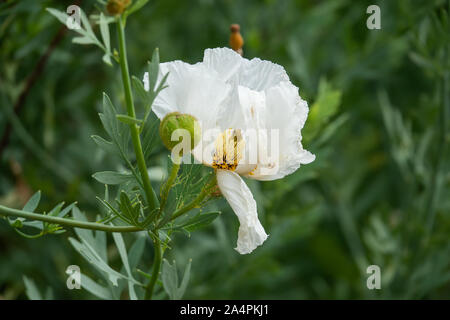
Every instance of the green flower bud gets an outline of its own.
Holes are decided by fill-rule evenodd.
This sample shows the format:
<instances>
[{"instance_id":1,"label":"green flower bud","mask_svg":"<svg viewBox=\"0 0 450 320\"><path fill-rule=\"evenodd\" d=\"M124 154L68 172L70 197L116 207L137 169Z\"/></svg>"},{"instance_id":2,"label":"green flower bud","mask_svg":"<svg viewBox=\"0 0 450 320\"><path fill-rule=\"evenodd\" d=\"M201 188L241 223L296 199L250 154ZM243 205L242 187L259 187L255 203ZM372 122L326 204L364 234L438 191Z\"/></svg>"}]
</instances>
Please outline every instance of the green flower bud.
<instances>
[{"instance_id":1,"label":"green flower bud","mask_svg":"<svg viewBox=\"0 0 450 320\"><path fill-rule=\"evenodd\" d=\"M201 138L201 128L197 120L194 116L187 114L182 114L178 112L174 112L166 115L161 122L159 129L160 136L164 145L170 150L183 141L181 140L185 137L182 132L174 137L175 141L172 141L172 135L176 129L183 129L187 130L186 135L188 132L190 139L190 150L194 149L196 145L197 145ZM183 137L178 140L179 135Z\"/></svg>"}]
</instances>

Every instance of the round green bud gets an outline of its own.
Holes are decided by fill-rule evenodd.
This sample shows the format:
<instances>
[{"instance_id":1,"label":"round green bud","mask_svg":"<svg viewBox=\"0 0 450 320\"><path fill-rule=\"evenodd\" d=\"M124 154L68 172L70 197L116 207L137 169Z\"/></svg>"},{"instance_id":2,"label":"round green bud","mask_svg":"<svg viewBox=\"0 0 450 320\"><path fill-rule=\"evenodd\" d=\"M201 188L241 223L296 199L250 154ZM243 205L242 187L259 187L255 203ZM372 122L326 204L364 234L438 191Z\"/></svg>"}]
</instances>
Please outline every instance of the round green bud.
<instances>
[{"instance_id":1,"label":"round green bud","mask_svg":"<svg viewBox=\"0 0 450 320\"><path fill-rule=\"evenodd\" d=\"M164 145L170 150L180 143L182 143L184 138L188 133L190 140L190 150L194 149L195 147L201 139L201 129L200 125L197 120L194 116L187 114L183 114L178 112L174 112L166 115L161 122L159 129L160 136ZM179 132L173 137L174 141L172 141L172 134L178 129L183 129L188 132Z\"/></svg>"}]
</instances>

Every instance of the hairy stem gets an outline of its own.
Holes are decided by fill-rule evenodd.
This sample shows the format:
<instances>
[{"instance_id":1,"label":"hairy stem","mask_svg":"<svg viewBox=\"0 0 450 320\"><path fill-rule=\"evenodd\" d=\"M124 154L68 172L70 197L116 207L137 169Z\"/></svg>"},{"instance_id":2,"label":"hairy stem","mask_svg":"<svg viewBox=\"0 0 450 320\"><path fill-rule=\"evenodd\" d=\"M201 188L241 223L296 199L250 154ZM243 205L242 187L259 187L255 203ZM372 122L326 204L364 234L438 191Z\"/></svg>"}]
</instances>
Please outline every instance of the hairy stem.
<instances>
[{"instance_id":1,"label":"hairy stem","mask_svg":"<svg viewBox=\"0 0 450 320\"><path fill-rule=\"evenodd\" d=\"M133 232L142 231L143 229L139 227L133 226L111 226L99 223L91 222L80 221L69 219L34 213L24 211L10 208L0 205L0 215L15 217L19 217L28 219L35 220L67 226L86 229L103 231L108 232Z\"/></svg>"},{"instance_id":2,"label":"hairy stem","mask_svg":"<svg viewBox=\"0 0 450 320\"><path fill-rule=\"evenodd\" d=\"M154 248L154 259L151 277L149 282L145 289L145 300L149 300L153 298L152 297L155 285L158 278L161 264L162 256L161 244L160 240L158 236L154 237L151 238L153 238Z\"/></svg>"},{"instance_id":3,"label":"hairy stem","mask_svg":"<svg viewBox=\"0 0 450 320\"><path fill-rule=\"evenodd\" d=\"M146 165L139 133L139 130L136 124L130 124L131 137L136 158L139 170L142 178L144 189L149 207L150 211L151 211L159 206L158 200L151 184ZM120 63L121 71L124 88L127 112L129 117L135 118L136 116L133 100L127 58L124 28L122 18L118 18L118 31L119 45Z\"/></svg>"}]
</instances>

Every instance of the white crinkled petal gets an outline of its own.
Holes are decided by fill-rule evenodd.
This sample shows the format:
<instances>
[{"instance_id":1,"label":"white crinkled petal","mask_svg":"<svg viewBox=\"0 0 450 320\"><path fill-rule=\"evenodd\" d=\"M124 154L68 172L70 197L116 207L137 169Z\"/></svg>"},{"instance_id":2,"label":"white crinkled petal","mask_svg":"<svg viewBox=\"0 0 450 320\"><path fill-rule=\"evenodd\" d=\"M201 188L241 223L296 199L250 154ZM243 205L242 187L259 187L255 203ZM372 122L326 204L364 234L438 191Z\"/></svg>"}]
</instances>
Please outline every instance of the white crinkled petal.
<instances>
[{"instance_id":1,"label":"white crinkled petal","mask_svg":"<svg viewBox=\"0 0 450 320\"><path fill-rule=\"evenodd\" d=\"M251 59L253 60L242 59L241 67L239 73L239 85L241 85L257 91L263 91L271 87L275 86L284 81L289 81L289 77L283 67L279 65L266 60L262 60L258 58Z\"/></svg>"},{"instance_id":2,"label":"white crinkled petal","mask_svg":"<svg viewBox=\"0 0 450 320\"><path fill-rule=\"evenodd\" d=\"M201 62L193 65L179 61L174 61L167 63L161 63L158 78L158 83L167 72L169 73L166 84L168 87L161 91L156 98L153 104L152 108L156 115L161 119L167 114L175 111L192 115L196 117L200 122L202 128L210 128L216 126L221 105L229 94L231 87L218 77L217 74L210 72ZM148 74L144 74L144 85L148 91Z\"/></svg>"},{"instance_id":3,"label":"white crinkled petal","mask_svg":"<svg viewBox=\"0 0 450 320\"><path fill-rule=\"evenodd\" d=\"M256 202L249 188L238 174L231 171L221 170L217 170L217 183L222 193L239 219L240 224L236 250L241 254L246 254L250 253L267 239L268 236L265 231L258 218Z\"/></svg>"},{"instance_id":4,"label":"white crinkled petal","mask_svg":"<svg viewBox=\"0 0 450 320\"><path fill-rule=\"evenodd\" d=\"M204 54L203 63L205 67L216 72L221 79L225 81L232 81L236 76L239 70L241 64L244 59L238 54L234 51L228 48L217 48L213 49L205 49Z\"/></svg>"},{"instance_id":5,"label":"white crinkled petal","mask_svg":"<svg viewBox=\"0 0 450 320\"><path fill-rule=\"evenodd\" d=\"M286 80L275 86L265 90L266 96L266 128L270 130L274 129L278 131L278 139L274 139L279 142L277 146L279 155L276 162L277 168L276 172L267 174L267 170L262 172L263 167L259 167L248 177L253 179L262 180L272 180L279 179L297 170L301 164L307 164L315 160L315 156L308 151L303 149L301 142L301 131L307 118L308 112L308 107L306 101L302 100L298 93L298 88ZM268 136L268 145L271 146L271 140Z\"/></svg>"}]
</instances>

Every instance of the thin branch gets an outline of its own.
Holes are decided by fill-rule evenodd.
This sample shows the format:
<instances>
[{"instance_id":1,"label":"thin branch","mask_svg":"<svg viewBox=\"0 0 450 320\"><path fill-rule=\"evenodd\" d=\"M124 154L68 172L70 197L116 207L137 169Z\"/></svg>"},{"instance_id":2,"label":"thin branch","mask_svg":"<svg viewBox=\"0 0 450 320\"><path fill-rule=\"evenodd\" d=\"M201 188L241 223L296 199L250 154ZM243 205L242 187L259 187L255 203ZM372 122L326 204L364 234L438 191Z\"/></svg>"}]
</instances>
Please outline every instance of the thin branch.
<instances>
[{"instance_id":1,"label":"thin branch","mask_svg":"<svg viewBox=\"0 0 450 320\"><path fill-rule=\"evenodd\" d=\"M10 208L0 205L0 215L15 217L19 217L28 219L41 221L56 224L73 227L86 229L103 231L110 232L132 232L143 231L144 229L134 226L112 226L99 223L91 222L80 221L69 219L34 213L24 211Z\"/></svg>"}]
</instances>

